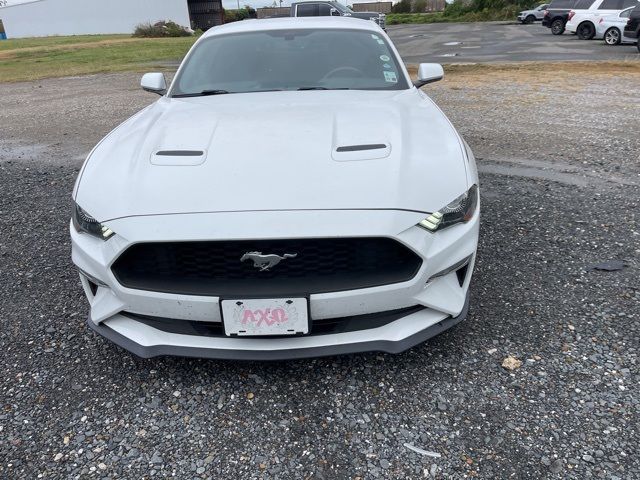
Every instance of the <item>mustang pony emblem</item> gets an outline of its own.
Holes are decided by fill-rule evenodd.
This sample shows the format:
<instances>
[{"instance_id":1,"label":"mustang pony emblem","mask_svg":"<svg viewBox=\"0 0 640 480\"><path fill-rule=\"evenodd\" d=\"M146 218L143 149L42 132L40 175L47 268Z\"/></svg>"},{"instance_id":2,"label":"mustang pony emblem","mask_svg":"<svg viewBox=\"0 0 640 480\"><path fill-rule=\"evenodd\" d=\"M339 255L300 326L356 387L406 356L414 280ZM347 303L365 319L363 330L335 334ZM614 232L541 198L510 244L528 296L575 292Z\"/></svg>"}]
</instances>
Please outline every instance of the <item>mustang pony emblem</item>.
<instances>
[{"instance_id":1,"label":"mustang pony emblem","mask_svg":"<svg viewBox=\"0 0 640 480\"><path fill-rule=\"evenodd\" d=\"M262 271L267 271L278 264L283 260L297 257L297 254L285 254L281 256L273 254L262 255L262 252L246 252L241 258L241 262L248 260L252 260L254 264L254 267L258 268Z\"/></svg>"}]
</instances>

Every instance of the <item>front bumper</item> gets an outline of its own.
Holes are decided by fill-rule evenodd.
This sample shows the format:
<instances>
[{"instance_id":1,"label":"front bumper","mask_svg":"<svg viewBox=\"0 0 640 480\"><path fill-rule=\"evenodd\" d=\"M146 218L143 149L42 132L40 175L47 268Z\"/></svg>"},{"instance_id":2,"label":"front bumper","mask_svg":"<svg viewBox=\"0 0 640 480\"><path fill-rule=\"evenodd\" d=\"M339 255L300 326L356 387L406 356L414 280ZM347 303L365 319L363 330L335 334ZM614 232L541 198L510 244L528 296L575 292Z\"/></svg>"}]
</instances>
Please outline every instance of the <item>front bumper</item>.
<instances>
[{"instance_id":1,"label":"front bumper","mask_svg":"<svg viewBox=\"0 0 640 480\"><path fill-rule=\"evenodd\" d=\"M87 323L92 330L121 347L142 358L150 358L160 356L173 356L250 361L285 360L338 355L374 351L398 354L431 338L454 326L466 318L469 306L468 296L462 311L456 316L442 319L436 314L425 310L412 314L379 328L345 334L263 339L239 338L212 338L171 333L156 329L122 315L117 315L106 324L96 325L89 316Z\"/></svg>"},{"instance_id":2,"label":"front bumper","mask_svg":"<svg viewBox=\"0 0 640 480\"><path fill-rule=\"evenodd\" d=\"M237 359L286 359L377 350L398 353L439 333L463 319L468 307L468 289L475 260L479 226L479 213L468 224L458 225L434 234L415 226L425 215L420 213L401 211L347 211L206 213L202 214L132 217L106 223L117 235L105 242L77 232L71 227L73 261L81 271L81 280L91 307L88 322L92 329L139 356L171 355ZM419 306L420 310L381 326L345 332L313 335L298 337L272 338L237 338L190 335L165 331L136 320L135 315L220 325L222 321L218 297L175 294L128 289L119 284L111 270L111 265L132 244L142 242L230 239L239 240L254 238L256 231L260 231L260 238L334 237L337 230L341 237L385 236L393 238L419 254L424 261L414 278L405 282L361 289L309 295L309 311L312 321L359 316ZM465 258L470 258L462 286L455 271L440 277L432 277Z\"/></svg>"}]
</instances>

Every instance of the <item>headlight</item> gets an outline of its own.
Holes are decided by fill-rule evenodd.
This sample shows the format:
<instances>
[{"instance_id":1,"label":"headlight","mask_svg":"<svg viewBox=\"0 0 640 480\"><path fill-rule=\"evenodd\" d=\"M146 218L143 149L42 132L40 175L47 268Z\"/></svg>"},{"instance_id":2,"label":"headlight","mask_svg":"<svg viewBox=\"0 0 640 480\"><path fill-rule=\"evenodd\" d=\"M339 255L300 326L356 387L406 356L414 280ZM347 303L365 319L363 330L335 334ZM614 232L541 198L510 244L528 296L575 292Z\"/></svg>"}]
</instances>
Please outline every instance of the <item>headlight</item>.
<instances>
[{"instance_id":1,"label":"headlight","mask_svg":"<svg viewBox=\"0 0 640 480\"><path fill-rule=\"evenodd\" d=\"M102 240L106 241L115 234L109 227L100 223L80 207L76 203L74 206L72 217L73 224L76 230L80 233L86 233Z\"/></svg>"},{"instance_id":2,"label":"headlight","mask_svg":"<svg viewBox=\"0 0 640 480\"><path fill-rule=\"evenodd\" d=\"M478 189L477 185L473 185L467 192L457 198L445 207L429 215L425 220L422 221L417 225L431 232L437 231L459 223L465 223L472 219L476 210L478 202Z\"/></svg>"}]
</instances>

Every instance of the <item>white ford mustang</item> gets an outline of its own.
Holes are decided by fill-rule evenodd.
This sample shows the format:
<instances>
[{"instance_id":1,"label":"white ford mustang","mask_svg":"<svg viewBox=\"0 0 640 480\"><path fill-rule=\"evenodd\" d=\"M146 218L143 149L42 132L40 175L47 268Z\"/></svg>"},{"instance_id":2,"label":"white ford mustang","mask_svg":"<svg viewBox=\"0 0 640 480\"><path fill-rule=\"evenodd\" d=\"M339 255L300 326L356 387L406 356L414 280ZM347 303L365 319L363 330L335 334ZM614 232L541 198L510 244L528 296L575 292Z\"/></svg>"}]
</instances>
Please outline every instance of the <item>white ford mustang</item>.
<instances>
[{"instance_id":1,"label":"white ford mustang","mask_svg":"<svg viewBox=\"0 0 640 480\"><path fill-rule=\"evenodd\" d=\"M90 304L89 327L139 356L174 355L237 359L284 359L374 350L398 353L462 321L468 311L468 289L475 260L479 227L478 177L472 152L442 112L417 86L442 79L442 68L435 64L421 64L415 86L387 35L372 22L346 18L296 18L240 22L211 29L193 46L168 89L161 73L144 75L142 87L162 97L115 129L92 151L81 170L73 194L75 204L71 226L72 255Z\"/></svg>"}]
</instances>

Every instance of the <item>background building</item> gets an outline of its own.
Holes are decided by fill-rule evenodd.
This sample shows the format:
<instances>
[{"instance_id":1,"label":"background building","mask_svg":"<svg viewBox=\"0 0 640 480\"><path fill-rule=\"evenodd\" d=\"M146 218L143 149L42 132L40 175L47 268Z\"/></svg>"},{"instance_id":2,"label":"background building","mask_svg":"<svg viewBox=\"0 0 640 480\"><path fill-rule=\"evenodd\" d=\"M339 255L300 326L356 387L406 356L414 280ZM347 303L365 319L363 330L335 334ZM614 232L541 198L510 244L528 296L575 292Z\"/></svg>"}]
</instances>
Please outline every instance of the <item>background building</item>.
<instances>
[{"instance_id":1,"label":"background building","mask_svg":"<svg viewBox=\"0 0 640 480\"><path fill-rule=\"evenodd\" d=\"M224 23L224 12L222 4L222 0L187 0L191 22L191 26L194 30L197 29L206 30L214 26L220 25Z\"/></svg>"},{"instance_id":2,"label":"background building","mask_svg":"<svg viewBox=\"0 0 640 480\"><path fill-rule=\"evenodd\" d=\"M221 0L34 0L29 2L0 7L0 19L3 23L7 38L39 37L43 36L62 35L133 33L136 25L149 22L154 23L161 20L171 20L181 25L205 30L213 26L223 23L223 13Z\"/></svg>"}]
</instances>

